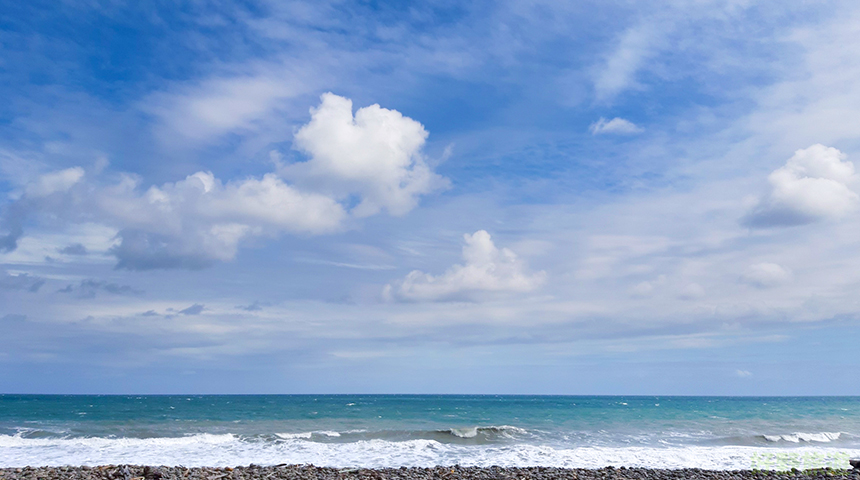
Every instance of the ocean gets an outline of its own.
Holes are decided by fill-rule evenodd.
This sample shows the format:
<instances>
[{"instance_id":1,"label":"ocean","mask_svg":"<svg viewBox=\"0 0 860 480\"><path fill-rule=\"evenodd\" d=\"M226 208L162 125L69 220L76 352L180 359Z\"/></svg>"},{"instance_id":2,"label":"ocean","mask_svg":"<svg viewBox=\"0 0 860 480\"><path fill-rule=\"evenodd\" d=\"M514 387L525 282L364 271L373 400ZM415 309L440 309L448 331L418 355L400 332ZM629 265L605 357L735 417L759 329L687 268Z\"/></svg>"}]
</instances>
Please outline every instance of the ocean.
<instances>
[{"instance_id":1,"label":"ocean","mask_svg":"<svg viewBox=\"0 0 860 480\"><path fill-rule=\"evenodd\" d=\"M387 467L452 465L475 466L549 466L578 468L621 467L733 469L849 468L848 458L860 457L860 397L506 396L463 395L183 395L127 396L0 395L0 467L121 464L216 466L295 464L341 467Z\"/></svg>"}]
</instances>

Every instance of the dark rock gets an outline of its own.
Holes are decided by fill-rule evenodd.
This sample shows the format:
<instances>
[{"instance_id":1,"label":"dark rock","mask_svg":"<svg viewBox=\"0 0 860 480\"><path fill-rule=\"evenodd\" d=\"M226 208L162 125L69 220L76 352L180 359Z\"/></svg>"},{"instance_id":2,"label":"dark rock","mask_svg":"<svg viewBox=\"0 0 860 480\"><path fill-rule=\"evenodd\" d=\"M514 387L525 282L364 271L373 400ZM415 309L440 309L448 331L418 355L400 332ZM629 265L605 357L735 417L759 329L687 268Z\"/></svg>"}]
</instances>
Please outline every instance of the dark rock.
<instances>
[{"instance_id":1,"label":"dark rock","mask_svg":"<svg viewBox=\"0 0 860 480\"><path fill-rule=\"evenodd\" d=\"M784 471L750 470L716 471L692 468L686 469L649 469L637 467L605 467L597 469L570 469L554 467L539 467L509 468L496 466L484 467L470 467L455 465L426 468L418 467L384 468L379 469L318 467L311 465L254 465L232 468L202 467L193 468L160 466L107 465L90 468L78 467L40 467L0 468L0 480L835 480L860 480L860 462L853 460L851 464L856 470L843 470L824 467L815 469Z\"/></svg>"},{"instance_id":2,"label":"dark rock","mask_svg":"<svg viewBox=\"0 0 860 480\"><path fill-rule=\"evenodd\" d=\"M860 459L850 459L849 462L852 467L857 470L860 470Z\"/></svg>"},{"instance_id":3,"label":"dark rock","mask_svg":"<svg viewBox=\"0 0 860 480\"><path fill-rule=\"evenodd\" d=\"M164 474L159 467L155 467L145 466L143 470L143 475L146 480L159 480L166 476Z\"/></svg>"},{"instance_id":4,"label":"dark rock","mask_svg":"<svg viewBox=\"0 0 860 480\"><path fill-rule=\"evenodd\" d=\"M122 466L114 473L113 478L120 480L130 480L133 476L128 466Z\"/></svg>"}]
</instances>

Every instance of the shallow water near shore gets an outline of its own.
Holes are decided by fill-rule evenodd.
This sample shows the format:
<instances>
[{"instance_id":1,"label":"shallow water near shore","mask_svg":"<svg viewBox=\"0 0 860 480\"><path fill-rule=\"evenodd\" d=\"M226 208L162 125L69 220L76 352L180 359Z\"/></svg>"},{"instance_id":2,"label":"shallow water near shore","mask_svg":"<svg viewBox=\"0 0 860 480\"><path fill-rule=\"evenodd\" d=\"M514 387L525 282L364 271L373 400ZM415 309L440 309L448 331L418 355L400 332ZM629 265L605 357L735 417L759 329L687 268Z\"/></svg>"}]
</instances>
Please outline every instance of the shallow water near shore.
<instances>
[{"instance_id":1,"label":"shallow water near shore","mask_svg":"<svg viewBox=\"0 0 860 480\"><path fill-rule=\"evenodd\" d=\"M848 457L860 457L860 397L670 397L572 396L447 396L430 395L60 396L0 395L0 466L55 465L146 464L210 466L295 463L339 467L386 467L452 465L550 466L576 468L597 468L611 465L628 467L734 469L848 468Z\"/></svg>"}]
</instances>

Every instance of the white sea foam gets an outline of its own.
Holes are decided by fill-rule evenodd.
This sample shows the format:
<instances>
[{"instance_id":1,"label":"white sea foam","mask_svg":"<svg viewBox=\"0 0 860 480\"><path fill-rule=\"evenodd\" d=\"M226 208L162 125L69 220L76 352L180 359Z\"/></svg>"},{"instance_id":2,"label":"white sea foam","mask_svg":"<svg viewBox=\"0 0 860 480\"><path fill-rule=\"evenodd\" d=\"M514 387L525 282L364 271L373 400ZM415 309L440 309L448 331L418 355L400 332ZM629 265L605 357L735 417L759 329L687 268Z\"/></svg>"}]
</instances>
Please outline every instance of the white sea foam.
<instances>
[{"instance_id":1,"label":"white sea foam","mask_svg":"<svg viewBox=\"0 0 860 480\"><path fill-rule=\"evenodd\" d=\"M529 433L526 429L508 425L500 425L502 426L474 427L466 427L449 429L448 432L457 437L464 438L476 438L480 433L489 434L494 434L504 438L514 438L518 435L525 435Z\"/></svg>"},{"instance_id":2,"label":"white sea foam","mask_svg":"<svg viewBox=\"0 0 860 480\"><path fill-rule=\"evenodd\" d=\"M473 438L477 436L478 432L478 427L468 427L464 428L454 428L450 429L450 433L457 437L464 438Z\"/></svg>"},{"instance_id":3,"label":"white sea foam","mask_svg":"<svg viewBox=\"0 0 860 480\"><path fill-rule=\"evenodd\" d=\"M501 466L545 466L595 468L610 466L665 468L747 469L759 466L762 458L776 459L781 462L795 461L799 467L841 466L848 469L847 458L860 455L860 450L840 449L825 447L768 448L735 446L639 447L582 447L570 448L523 444L466 445L450 444L424 439L397 442L377 439L342 443L308 442L305 436L278 435L280 441L270 441L260 438L244 438L229 434L219 435L202 434L173 438L74 438L30 439L19 436L0 435L0 467L43 465L158 464L196 466L225 466L291 463L339 467L383 467L448 465Z\"/></svg>"},{"instance_id":4,"label":"white sea foam","mask_svg":"<svg viewBox=\"0 0 860 480\"><path fill-rule=\"evenodd\" d=\"M313 436L313 432L302 432L298 433L277 433L274 435L282 439L294 439L298 438L305 439L309 439Z\"/></svg>"},{"instance_id":5,"label":"white sea foam","mask_svg":"<svg viewBox=\"0 0 860 480\"><path fill-rule=\"evenodd\" d=\"M310 439L314 436L333 437L340 437L341 433L334 431L314 431L310 432L290 433L277 433L274 435L282 439Z\"/></svg>"},{"instance_id":6,"label":"white sea foam","mask_svg":"<svg viewBox=\"0 0 860 480\"><path fill-rule=\"evenodd\" d=\"M778 435L764 435L765 439L770 442L778 442L782 441L791 443L812 442L825 443L837 440L842 436L842 432L821 432L817 433L797 433Z\"/></svg>"}]
</instances>

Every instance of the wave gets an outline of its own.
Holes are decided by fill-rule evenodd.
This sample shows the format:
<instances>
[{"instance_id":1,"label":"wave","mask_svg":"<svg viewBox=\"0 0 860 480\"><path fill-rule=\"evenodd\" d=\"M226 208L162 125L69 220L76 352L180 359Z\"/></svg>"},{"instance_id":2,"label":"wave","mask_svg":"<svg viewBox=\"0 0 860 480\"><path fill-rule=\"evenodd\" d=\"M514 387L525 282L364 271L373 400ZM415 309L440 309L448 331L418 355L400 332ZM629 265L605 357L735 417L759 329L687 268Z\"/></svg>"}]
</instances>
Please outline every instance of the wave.
<instances>
[{"instance_id":1,"label":"wave","mask_svg":"<svg viewBox=\"0 0 860 480\"><path fill-rule=\"evenodd\" d=\"M418 440L432 440L444 444L465 444L469 445L492 444L506 444L516 440L533 439L538 437L538 432L508 425L499 426L478 426L460 427L432 430L381 430L377 431L359 430L351 430L339 432L333 431L318 431L279 433L274 434L275 438L279 440L299 439L311 442L332 443L345 443L370 440L399 441Z\"/></svg>"},{"instance_id":2,"label":"wave","mask_svg":"<svg viewBox=\"0 0 860 480\"><path fill-rule=\"evenodd\" d=\"M825 432L809 433L799 432L783 434L757 434L726 436L722 437L716 436L711 432L703 431L694 435L688 434L681 434L676 437L680 442L673 442L675 446L694 445L729 446L758 446L792 448L799 448L805 446L829 445L834 447L855 448L860 447L860 435L843 432ZM662 435L672 437L676 436L663 432ZM671 441L676 438L666 438Z\"/></svg>"},{"instance_id":3,"label":"wave","mask_svg":"<svg viewBox=\"0 0 860 480\"><path fill-rule=\"evenodd\" d=\"M231 434L197 434L181 437L159 438L24 438L19 435L0 435L0 467L124 464L155 464L197 466L230 466L254 464L267 465L290 463L337 467L363 467L374 468L408 466L427 467L439 465L490 466L549 466L573 468L598 468L606 466L618 466L660 468L702 468L720 470L759 468L790 469L793 465L799 468L830 467L848 468L847 458L860 455L860 449L848 450L829 447L797 447L793 448L730 446L638 447L569 447L519 443L505 444L458 444L426 439L395 441L374 439L343 443L312 442L301 436L278 436L278 441L268 441L258 437L247 437Z\"/></svg>"},{"instance_id":4,"label":"wave","mask_svg":"<svg viewBox=\"0 0 860 480\"><path fill-rule=\"evenodd\" d=\"M206 433L179 437L145 438L110 438L98 437L30 438L23 435L0 435L0 449L5 449L60 446L59 445L89 447L107 447L131 445L146 445L170 447L175 447L201 445L211 445L226 444L238 440L238 436L231 434L211 434Z\"/></svg>"},{"instance_id":5,"label":"wave","mask_svg":"<svg viewBox=\"0 0 860 480\"><path fill-rule=\"evenodd\" d=\"M382 430L372 431L357 429L341 431L321 430L298 432L282 432L271 434L247 434L242 437L276 441L298 439L313 442L334 442L345 443L366 440L374 440L401 441L422 439L433 440L443 443L476 444L503 443L518 439L535 438L538 434L516 426L503 425L499 426L475 426L430 430ZM115 438L116 435L74 433L68 430L57 431L23 428L18 428L7 432L0 432L0 437L20 439L97 438ZM150 438L170 438L170 434L143 429L139 429L133 432L127 430L119 434L126 437L143 439ZM184 436L195 435L202 432L187 432Z\"/></svg>"},{"instance_id":6,"label":"wave","mask_svg":"<svg viewBox=\"0 0 860 480\"><path fill-rule=\"evenodd\" d=\"M772 442L805 443L828 443L838 440L844 436L842 435L848 436L848 434L844 432L820 432L818 433L796 433L777 435L762 435L761 438L768 442Z\"/></svg>"},{"instance_id":7,"label":"wave","mask_svg":"<svg viewBox=\"0 0 860 480\"><path fill-rule=\"evenodd\" d=\"M5 433L8 436L16 436L22 438L59 438L68 435L69 431L65 429L53 430L42 429L22 427L17 427L13 428L8 428L0 430L0 436L4 436Z\"/></svg>"},{"instance_id":8,"label":"wave","mask_svg":"<svg viewBox=\"0 0 860 480\"><path fill-rule=\"evenodd\" d=\"M282 439L303 439L310 440L314 438L315 436L319 437L336 438L341 437L341 433L333 431L314 431L310 432L290 433L276 433L275 436ZM364 431L352 431L346 433L358 433Z\"/></svg>"},{"instance_id":9,"label":"wave","mask_svg":"<svg viewBox=\"0 0 860 480\"><path fill-rule=\"evenodd\" d=\"M482 436L490 440L497 438L512 439L529 434L529 430L509 425L504 425L500 426L494 426L480 427L482 426L454 428L443 430L437 430L438 433L447 433L459 438L469 439Z\"/></svg>"}]
</instances>

